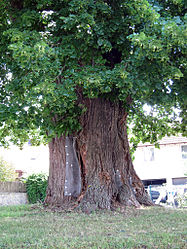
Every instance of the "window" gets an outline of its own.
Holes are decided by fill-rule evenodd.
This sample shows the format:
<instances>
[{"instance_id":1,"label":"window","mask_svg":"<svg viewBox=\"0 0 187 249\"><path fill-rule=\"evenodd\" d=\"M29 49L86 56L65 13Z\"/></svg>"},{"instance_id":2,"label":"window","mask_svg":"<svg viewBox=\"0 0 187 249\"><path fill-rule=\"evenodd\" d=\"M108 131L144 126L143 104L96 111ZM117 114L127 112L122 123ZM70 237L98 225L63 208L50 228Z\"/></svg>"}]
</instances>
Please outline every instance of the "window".
<instances>
[{"instance_id":1,"label":"window","mask_svg":"<svg viewBox=\"0 0 187 249\"><path fill-rule=\"evenodd\" d=\"M145 148L144 151L144 161L154 161L154 148Z\"/></svg>"},{"instance_id":2,"label":"window","mask_svg":"<svg viewBox=\"0 0 187 249\"><path fill-rule=\"evenodd\" d=\"M173 185L186 185L187 183L187 178L186 177L183 177L179 178L173 178L172 181Z\"/></svg>"},{"instance_id":3,"label":"window","mask_svg":"<svg viewBox=\"0 0 187 249\"><path fill-rule=\"evenodd\" d=\"M187 159L187 145L182 145L181 148L182 155L182 159Z\"/></svg>"}]
</instances>

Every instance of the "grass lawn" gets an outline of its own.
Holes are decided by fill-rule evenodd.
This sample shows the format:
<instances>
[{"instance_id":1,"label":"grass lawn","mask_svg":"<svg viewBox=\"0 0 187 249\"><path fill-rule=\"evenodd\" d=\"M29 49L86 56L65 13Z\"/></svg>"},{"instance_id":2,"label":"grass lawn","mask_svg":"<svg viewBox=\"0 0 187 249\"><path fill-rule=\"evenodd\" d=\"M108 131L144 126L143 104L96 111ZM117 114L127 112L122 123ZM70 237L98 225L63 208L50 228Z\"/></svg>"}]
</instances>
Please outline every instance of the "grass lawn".
<instances>
[{"instance_id":1,"label":"grass lawn","mask_svg":"<svg viewBox=\"0 0 187 249\"><path fill-rule=\"evenodd\" d=\"M53 213L45 210L39 206L26 205L24 206L0 207L0 248L48 248L53 249L60 248L113 248L157 248L161 249L170 248L177 248L175 249L187 248L187 210L178 209L152 208L133 210L127 209L124 213L107 211L100 211L92 213L88 215L83 213L69 212Z\"/></svg>"}]
</instances>

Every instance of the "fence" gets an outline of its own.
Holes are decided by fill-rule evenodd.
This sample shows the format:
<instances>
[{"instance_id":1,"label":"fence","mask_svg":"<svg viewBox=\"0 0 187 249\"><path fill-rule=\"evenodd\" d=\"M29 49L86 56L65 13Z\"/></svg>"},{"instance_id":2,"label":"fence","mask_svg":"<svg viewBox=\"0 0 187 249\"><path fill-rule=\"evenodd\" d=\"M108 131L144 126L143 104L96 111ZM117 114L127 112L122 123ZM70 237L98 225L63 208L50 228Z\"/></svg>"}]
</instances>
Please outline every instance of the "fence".
<instances>
[{"instance_id":1,"label":"fence","mask_svg":"<svg viewBox=\"0 0 187 249\"><path fill-rule=\"evenodd\" d=\"M25 204L28 203L27 197L25 184L21 182L17 181L18 182L0 182L0 206L13 205Z\"/></svg>"}]
</instances>

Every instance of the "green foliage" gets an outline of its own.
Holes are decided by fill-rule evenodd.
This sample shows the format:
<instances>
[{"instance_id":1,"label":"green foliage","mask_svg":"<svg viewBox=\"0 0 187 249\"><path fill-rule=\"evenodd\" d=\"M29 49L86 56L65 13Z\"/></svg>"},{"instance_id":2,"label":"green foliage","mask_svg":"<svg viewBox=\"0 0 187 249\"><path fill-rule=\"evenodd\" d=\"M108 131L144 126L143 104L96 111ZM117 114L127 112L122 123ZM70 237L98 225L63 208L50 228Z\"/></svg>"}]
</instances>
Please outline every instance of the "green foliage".
<instances>
[{"instance_id":1,"label":"green foliage","mask_svg":"<svg viewBox=\"0 0 187 249\"><path fill-rule=\"evenodd\" d=\"M17 175L15 171L15 168L9 163L2 159L4 158L0 157L0 181L15 181L17 177Z\"/></svg>"},{"instance_id":2,"label":"green foliage","mask_svg":"<svg viewBox=\"0 0 187 249\"><path fill-rule=\"evenodd\" d=\"M47 0L27 1L8 1L2 0L0 4L0 72L0 142L3 146L7 146L9 141L21 146L28 138L32 139L32 144L39 144L42 138L47 139L80 130L79 117L86 110L80 98L106 98L116 102L121 102L129 114L129 122L133 123L133 134L141 140L155 142L158 138L158 134L162 136L179 132L186 135L187 83L187 49L186 45L187 31L187 19L185 1L181 0L156 1L150 0L133 0L89 1L67 0L55 1ZM146 104L151 106L153 111L146 115L142 107ZM176 109L180 111L178 115L174 113Z\"/></svg>"},{"instance_id":3,"label":"green foliage","mask_svg":"<svg viewBox=\"0 0 187 249\"><path fill-rule=\"evenodd\" d=\"M187 190L184 194L179 195L178 194L176 199L179 205L179 207L184 208L186 208L187 206Z\"/></svg>"},{"instance_id":4,"label":"green foliage","mask_svg":"<svg viewBox=\"0 0 187 249\"><path fill-rule=\"evenodd\" d=\"M28 177L26 181L26 188L29 202L31 203L42 202L45 200L47 184L47 176L45 174L39 173L41 174L33 174Z\"/></svg>"}]
</instances>

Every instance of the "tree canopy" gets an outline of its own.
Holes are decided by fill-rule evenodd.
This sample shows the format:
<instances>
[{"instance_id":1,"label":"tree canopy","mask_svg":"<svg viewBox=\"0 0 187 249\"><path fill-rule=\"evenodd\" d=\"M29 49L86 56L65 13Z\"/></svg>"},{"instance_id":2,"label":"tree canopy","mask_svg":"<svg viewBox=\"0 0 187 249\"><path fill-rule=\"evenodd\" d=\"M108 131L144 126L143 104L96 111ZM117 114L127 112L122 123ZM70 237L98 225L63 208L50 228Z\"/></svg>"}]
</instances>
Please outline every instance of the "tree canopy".
<instances>
[{"instance_id":1,"label":"tree canopy","mask_svg":"<svg viewBox=\"0 0 187 249\"><path fill-rule=\"evenodd\" d=\"M82 95L86 98L103 98L122 103L123 107L127 110L134 134L145 141L155 142L159 137L176 132L180 132L186 135L187 81L187 18L185 0L169 0L165 1L157 0L82 0L1 0L0 5L0 144L7 147L9 141L21 145L30 138L33 144L37 144L41 141L41 137L49 139L57 135L67 134L80 129L79 118L85 111L85 107L80 100ZM152 107L151 111L147 116L143 108L145 104Z\"/></svg>"}]
</instances>

